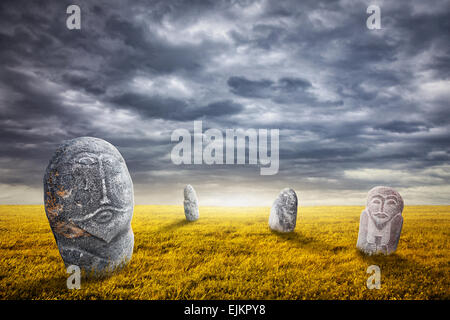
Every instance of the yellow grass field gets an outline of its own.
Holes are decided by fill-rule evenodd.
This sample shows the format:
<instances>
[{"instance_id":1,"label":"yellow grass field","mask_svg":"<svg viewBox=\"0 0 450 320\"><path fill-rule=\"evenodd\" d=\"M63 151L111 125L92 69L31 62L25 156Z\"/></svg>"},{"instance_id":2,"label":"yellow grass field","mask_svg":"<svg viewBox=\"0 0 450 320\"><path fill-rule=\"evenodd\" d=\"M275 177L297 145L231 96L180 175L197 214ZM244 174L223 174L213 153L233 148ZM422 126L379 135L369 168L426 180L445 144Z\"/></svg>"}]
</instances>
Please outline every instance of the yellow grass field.
<instances>
[{"instance_id":1,"label":"yellow grass field","mask_svg":"<svg viewBox=\"0 0 450 320\"><path fill-rule=\"evenodd\" d=\"M185 221L183 208L179 206L136 206L132 223L135 236L135 246L132 260L123 270L106 279L82 280L81 290L68 290L66 286L67 274L45 215L43 206L0 206L0 299L450 299L450 267L449 258L450 206L410 206L405 208L403 230L397 252L390 256L365 257L355 249L361 207L300 207L295 232L284 235L272 232L268 228L269 208L225 208L201 207L199 221L189 223ZM367 290L367 267L374 264L381 268L381 289Z\"/></svg>"}]
</instances>

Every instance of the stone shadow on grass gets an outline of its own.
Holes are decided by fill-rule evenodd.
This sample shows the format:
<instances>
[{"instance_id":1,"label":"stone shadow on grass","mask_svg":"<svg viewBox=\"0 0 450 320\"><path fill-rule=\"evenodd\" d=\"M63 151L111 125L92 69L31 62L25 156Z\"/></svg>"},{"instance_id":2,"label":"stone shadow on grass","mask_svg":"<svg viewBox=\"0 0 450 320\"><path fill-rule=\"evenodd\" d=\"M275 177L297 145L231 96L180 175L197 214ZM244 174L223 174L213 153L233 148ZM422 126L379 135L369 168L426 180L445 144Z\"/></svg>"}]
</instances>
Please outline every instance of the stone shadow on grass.
<instances>
[{"instance_id":1,"label":"stone shadow on grass","mask_svg":"<svg viewBox=\"0 0 450 320\"><path fill-rule=\"evenodd\" d=\"M414 260L403 257L397 253L395 253L388 255L379 254L370 256L365 254L359 250L355 249L357 251L356 256L367 264L367 267L371 265L376 265L380 267L381 277L385 277L394 279L401 279L408 275L408 283L404 284L409 286L416 278L418 282L422 277L433 279L439 279L447 277L445 270L440 270L423 265ZM442 299L443 297L439 296L427 297L434 299Z\"/></svg>"},{"instance_id":2,"label":"stone shadow on grass","mask_svg":"<svg viewBox=\"0 0 450 320\"><path fill-rule=\"evenodd\" d=\"M334 246L331 246L317 239L303 235L301 232L297 231L290 232L288 233L284 233L276 231L270 229L270 232L275 235L282 240L291 242L299 247L311 250L315 250L319 249L324 250L332 250Z\"/></svg>"},{"instance_id":3,"label":"stone shadow on grass","mask_svg":"<svg viewBox=\"0 0 450 320\"><path fill-rule=\"evenodd\" d=\"M67 280L70 276L70 274L54 275L53 277L33 280L26 280L20 285L13 288L18 290L12 295L4 294L2 298L10 300L39 299L46 299L49 297L43 297L43 293L50 293L50 298L57 298L68 293L77 291L77 289L67 289ZM81 270L81 280L80 278L81 290L87 284L99 284L129 270L130 266L130 262L112 271L95 274L88 274L83 270Z\"/></svg>"},{"instance_id":4,"label":"stone shadow on grass","mask_svg":"<svg viewBox=\"0 0 450 320\"><path fill-rule=\"evenodd\" d=\"M62 275L58 275L53 277L33 280L26 280L18 286L14 286L15 292L10 295L5 294L3 298L10 300L20 300L39 299L43 299L43 294L46 293L53 297L57 297L64 294L69 290L67 287L67 277Z\"/></svg>"},{"instance_id":5,"label":"stone shadow on grass","mask_svg":"<svg viewBox=\"0 0 450 320\"><path fill-rule=\"evenodd\" d=\"M179 228L195 222L195 221L190 222L185 219L183 219L169 224L164 226L161 228L160 228L159 232L163 232L172 231Z\"/></svg>"},{"instance_id":6,"label":"stone shadow on grass","mask_svg":"<svg viewBox=\"0 0 450 320\"><path fill-rule=\"evenodd\" d=\"M393 253L389 255L380 254L368 255L359 250L360 249L355 248L356 253L359 258L364 261L370 265L390 264L404 264L409 263L409 260L401 256L396 253Z\"/></svg>"}]
</instances>

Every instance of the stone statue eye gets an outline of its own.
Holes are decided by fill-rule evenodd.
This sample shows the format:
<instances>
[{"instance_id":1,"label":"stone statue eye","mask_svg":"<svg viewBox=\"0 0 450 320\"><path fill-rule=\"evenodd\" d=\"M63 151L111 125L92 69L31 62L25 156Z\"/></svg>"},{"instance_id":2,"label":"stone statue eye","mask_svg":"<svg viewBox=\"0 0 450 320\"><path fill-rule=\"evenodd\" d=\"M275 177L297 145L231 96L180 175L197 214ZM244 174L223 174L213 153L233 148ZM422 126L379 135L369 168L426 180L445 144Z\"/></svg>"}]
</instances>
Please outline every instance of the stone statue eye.
<instances>
[{"instance_id":1,"label":"stone statue eye","mask_svg":"<svg viewBox=\"0 0 450 320\"><path fill-rule=\"evenodd\" d=\"M389 205L397 205L397 202L394 200L390 200L386 203Z\"/></svg>"},{"instance_id":2,"label":"stone statue eye","mask_svg":"<svg viewBox=\"0 0 450 320\"><path fill-rule=\"evenodd\" d=\"M91 157L83 157L79 159L76 161L80 164L87 165L92 165L96 163L97 163L96 159L95 159Z\"/></svg>"},{"instance_id":3,"label":"stone statue eye","mask_svg":"<svg viewBox=\"0 0 450 320\"><path fill-rule=\"evenodd\" d=\"M373 201L372 199L372 203L375 204L379 204L382 202L378 199L374 199Z\"/></svg>"},{"instance_id":4,"label":"stone statue eye","mask_svg":"<svg viewBox=\"0 0 450 320\"><path fill-rule=\"evenodd\" d=\"M102 162L107 165L112 165L114 163L114 159L110 158L104 158Z\"/></svg>"}]
</instances>

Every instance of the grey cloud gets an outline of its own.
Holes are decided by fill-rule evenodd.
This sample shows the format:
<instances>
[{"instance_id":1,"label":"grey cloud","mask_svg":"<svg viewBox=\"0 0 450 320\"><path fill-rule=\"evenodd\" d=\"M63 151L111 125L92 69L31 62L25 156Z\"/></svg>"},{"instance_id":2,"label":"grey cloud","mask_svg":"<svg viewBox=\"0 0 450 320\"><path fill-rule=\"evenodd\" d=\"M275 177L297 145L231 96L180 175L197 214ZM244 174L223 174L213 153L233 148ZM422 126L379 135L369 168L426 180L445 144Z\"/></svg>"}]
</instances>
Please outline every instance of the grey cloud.
<instances>
[{"instance_id":1,"label":"grey cloud","mask_svg":"<svg viewBox=\"0 0 450 320\"><path fill-rule=\"evenodd\" d=\"M270 25L266 24L258 24L252 27L252 35L250 36L239 32L235 30L230 31L230 35L238 46L241 45L249 45L260 48L265 50L269 50L276 47L281 44L283 36L286 32L284 28L277 26Z\"/></svg>"},{"instance_id":2,"label":"grey cloud","mask_svg":"<svg viewBox=\"0 0 450 320\"><path fill-rule=\"evenodd\" d=\"M314 94L307 90L313 87L310 81L300 78L282 77L275 82L267 79L255 80L250 80L241 76L233 76L228 79L227 83L232 93L236 95L248 98L269 99L277 103L284 104L294 103L313 104L317 106L325 106L342 105L343 101L330 101L320 102Z\"/></svg>"},{"instance_id":3,"label":"grey cloud","mask_svg":"<svg viewBox=\"0 0 450 320\"><path fill-rule=\"evenodd\" d=\"M255 80L250 80L241 76L233 76L228 79L227 83L231 90L231 92L237 95L245 97L262 98L271 97L278 92L281 93L286 93L298 91L304 91L313 85L307 80L299 78L293 78L285 77L281 78L276 82L267 79Z\"/></svg>"},{"instance_id":4,"label":"grey cloud","mask_svg":"<svg viewBox=\"0 0 450 320\"><path fill-rule=\"evenodd\" d=\"M423 122L409 122L401 121L395 120L397 121L392 121L384 123L374 126L375 129L386 130L391 132L400 133L410 133L419 131L428 130L427 125Z\"/></svg>"},{"instance_id":5,"label":"grey cloud","mask_svg":"<svg viewBox=\"0 0 450 320\"><path fill-rule=\"evenodd\" d=\"M270 97L270 92L273 82L269 80L265 79L261 80L249 80L244 77L237 76L233 76L228 79L227 83L230 88L232 93L240 96L252 98L265 98Z\"/></svg>"},{"instance_id":6,"label":"grey cloud","mask_svg":"<svg viewBox=\"0 0 450 320\"><path fill-rule=\"evenodd\" d=\"M105 86L101 83L96 82L92 80L92 78L81 75L73 74L68 74L68 73L62 75L62 80L63 78L64 82L73 87L85 90L87 92L96 95L105 94L106 90Z\"/></svg>"},{"instance_id":7,"label":"grey cloud","mask_svg":"<svg viewBox=\"0 0 450 320\"><path fill-rule=\"evenodd\" d=\"M236 114L243 110L243 106L230 100L216 101L203 106L198 107L185 101L170 97L150 96L134 93L125 93L125 94L112 98L111 101L120 107L127 108L132 108L147 117L171 120L186 121L198 119L204 117L217 117Z\"/></svg>"}]
</instances>

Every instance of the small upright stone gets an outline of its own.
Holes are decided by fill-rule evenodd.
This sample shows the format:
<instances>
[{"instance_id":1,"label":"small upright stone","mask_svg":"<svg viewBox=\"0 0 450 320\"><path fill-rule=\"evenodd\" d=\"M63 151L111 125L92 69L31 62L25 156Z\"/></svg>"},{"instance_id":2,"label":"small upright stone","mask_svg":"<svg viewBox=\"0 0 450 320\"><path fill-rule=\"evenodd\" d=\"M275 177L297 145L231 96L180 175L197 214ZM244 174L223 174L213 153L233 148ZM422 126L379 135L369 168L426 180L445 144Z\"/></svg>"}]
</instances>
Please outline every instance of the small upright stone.
<instances>
[{"instance_id":1,"label":"small upright stone","mask_svg":"<svg viewBox=\"0 0 450 320\"><path fill-rule=\"evenodd\" d=\"M58 147L49 163L44 178L44 198L45 210L60 253L66 266L75 265L86 271L88 276L97 276L106 274L122 266L130 260L133 252L134 240L134 235L130 225L133 213L134 204L133 185L125 162L118 150L111 144L101 139L89 137L81 137L72 140L68 140Z\"/></svg>"},{"instance_id":2,"label":"small upright stone","mask_svg":"<svg viewBox=\"0 0 450 320\"><path fill-rule=\"evenodd\" d=\"M186 218L189 221L196 221L199 217L198 199L196 193L194 189L191 185L187 185L184 190L184 210Z\"/></svg>"},{"instance_id":3,"label":"small upright stone","mask_svg":"<svg viewBox=\"0 0 450 320\"><path fill-rule=\"evenodd\" d=\"M284 188L280 193L272 205L270 214L269 219L269 226L272 230L285 233L291 232L295 229L297 216L297 209L298 203L297 196L294 190L289 188Z\"/></svg>"},{"instance_id":4,"label":"small upright stone","mask_svg":"<svg viewBox=\"0 0 450 320\"><path fill-rule=\"evenodd\" d=\"M397 191L389 187L378 186L369 191L365 210L361 211L359 233L357 243L357 248L369 255L381 253L386 255L390 254L396 250L400 237L403 221L402 213L404 204L402 197Z\"/></svg>"}]
</instances>

